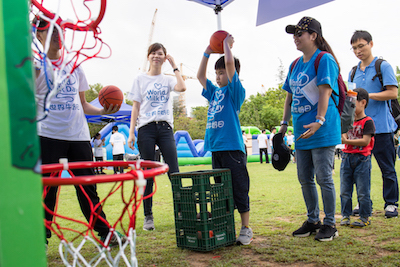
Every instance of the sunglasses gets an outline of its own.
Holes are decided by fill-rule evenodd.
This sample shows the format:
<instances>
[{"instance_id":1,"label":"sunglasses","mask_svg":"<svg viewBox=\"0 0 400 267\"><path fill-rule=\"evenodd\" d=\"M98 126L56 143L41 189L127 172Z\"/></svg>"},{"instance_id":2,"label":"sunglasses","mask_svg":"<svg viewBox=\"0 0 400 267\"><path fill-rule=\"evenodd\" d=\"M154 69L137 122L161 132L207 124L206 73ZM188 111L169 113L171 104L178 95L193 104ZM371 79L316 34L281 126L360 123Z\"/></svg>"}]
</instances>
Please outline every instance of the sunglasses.
<instances>
[{"instance_id":1,"label":"sunglasses","mask_svg":"<svg viewBox=\"0 0 400 267\"><path fill-rule=\"evenodd\" d=\"M301 37L303 33L308 32L307 30L296 30L294 34L294 36L299 37Z\"/></svg>"}]
</instances>

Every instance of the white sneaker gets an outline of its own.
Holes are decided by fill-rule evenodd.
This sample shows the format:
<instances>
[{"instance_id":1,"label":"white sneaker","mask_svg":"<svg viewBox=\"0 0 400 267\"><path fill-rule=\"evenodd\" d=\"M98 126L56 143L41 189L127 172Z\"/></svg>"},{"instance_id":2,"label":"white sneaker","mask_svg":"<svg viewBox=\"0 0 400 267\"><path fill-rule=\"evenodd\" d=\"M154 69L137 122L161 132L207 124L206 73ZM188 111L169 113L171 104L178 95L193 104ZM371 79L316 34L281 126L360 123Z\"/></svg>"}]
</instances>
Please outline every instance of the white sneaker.
<instances>
[{"instance_id":1,"label":"white sneaker","mask_svg":"<svg viewBox=\"0 0 400 267\"><path fill-rule=\"evenodd\" d=\"M242 226L242 227L240 231L239 237L237 238L236 243L240 245L248 245L252 242L253 238L253 234L252 229L245 226Z\"/></svg>"},{"instance_id":2,"label":"white sneaker","mask_svg":"<svg viewBox=\"0 0 400 267\"><path fill-rule=\"evenodd\" d=\"M390 218L397 217L398 215L397 206L393 205L388 205L385 209L385 216L386 218Z\"/></svg>"}]
</instances>

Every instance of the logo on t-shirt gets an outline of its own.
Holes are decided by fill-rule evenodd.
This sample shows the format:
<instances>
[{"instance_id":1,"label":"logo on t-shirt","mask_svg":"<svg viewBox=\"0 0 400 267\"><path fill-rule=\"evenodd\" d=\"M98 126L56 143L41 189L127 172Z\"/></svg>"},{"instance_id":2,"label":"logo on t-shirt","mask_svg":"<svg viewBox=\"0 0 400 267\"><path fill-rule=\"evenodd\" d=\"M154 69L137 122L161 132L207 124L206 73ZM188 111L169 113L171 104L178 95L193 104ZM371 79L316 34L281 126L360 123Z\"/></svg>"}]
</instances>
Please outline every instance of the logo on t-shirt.
<instances>
[{"instance_id":1,"label":"logo on t-shirt","mask_svg":"<svg viewBox=\"0 0 400 267\"><path fill-rule=\"evenodd\" d=\"M222 92L222 90L218 90L216 91L215 92L215 98L210 102L210 106L208 110L208 120L214 120L214 118L215 114L220 112L222 111L224 107L221 103L225 96Z\"/></svg>"},{"instance_id":2,"label":"logo on t-shirt","mask_svg":"<svg viewBox=\"0 0 400 267\"><path fill-rule=\"evenodd\" d=\"M153 107L158 107L163 105L168 102L169 98L168 91L168 86L164 86L160 83L155 83L153 89L147 90L147 94L146 99L147 100L152 103L150 105Z\"/></svg>"}]
</instances>

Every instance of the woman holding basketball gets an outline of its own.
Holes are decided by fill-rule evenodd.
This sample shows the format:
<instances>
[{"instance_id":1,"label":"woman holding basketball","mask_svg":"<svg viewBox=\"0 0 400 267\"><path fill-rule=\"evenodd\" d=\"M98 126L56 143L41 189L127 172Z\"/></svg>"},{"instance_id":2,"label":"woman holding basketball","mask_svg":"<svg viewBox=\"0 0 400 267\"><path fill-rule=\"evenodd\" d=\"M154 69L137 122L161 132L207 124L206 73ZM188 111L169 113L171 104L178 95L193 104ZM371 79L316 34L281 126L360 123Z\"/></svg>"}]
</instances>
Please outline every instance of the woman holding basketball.
<instances>
[{"instance_id":1,"label":"woman holding basketball","mask_svg":"<svg viewBox=\"0 0 400 267\"><path fill-rule=\"evenodd\" d=\"M294 42L298 50L304 54L292 63L283 88L287 92L280 132L285 133L292 114L295 138L296 156L298 177L307 209L308 218L299 229L293 232L293 236L304 237L317 232L315 240L328 242L339 235L335 226L335 189L332 177L332 170L335 146L341 143L340 118L337 106L339 90L338 86L339 66L331 48L322 36L321 24L315 19L308 17L303 17L297 25L290 25L286 26L286 32L294 35ZM322 226L319 217L318 192L314 180L314 174L321 189L325 215ZM319 56L320 61L318 66L313 65ZM320 54L322 50L328 52Z\"/></svg>"},{"instance_id":2,"label":"woman holding basketball","mask_svg":"<svg viewBox=\"0 0 400 267\"><path fill-rule=\"evenodd\" d=\"M169 170L168 175L179 171L173 127L173 118L172 99L170 96L171 91L182 92L186 91L186 86L173 58L168 54L164 46L159 43L154 43L148 49L147 58L150 64L149 70L145 73L141 73L135 78L132 89L127 98L133 100L133 105L131 117L131 123L128 141L129 147L134 148L135 140L135 126L137 122L138 139L137 142L139 151L142 159L149 160L155 160L155 147L158 146L163 156L164 160L169 166ZM143 200L145 217L143 230L154 230L154 220L152 212L152 197ZM173 77L162 74L162 66L167 59L173 69L175 77ZM153 193L153 179L147 179L147 183L144 195L145 197Z\"/></svg>"}]
</instances>

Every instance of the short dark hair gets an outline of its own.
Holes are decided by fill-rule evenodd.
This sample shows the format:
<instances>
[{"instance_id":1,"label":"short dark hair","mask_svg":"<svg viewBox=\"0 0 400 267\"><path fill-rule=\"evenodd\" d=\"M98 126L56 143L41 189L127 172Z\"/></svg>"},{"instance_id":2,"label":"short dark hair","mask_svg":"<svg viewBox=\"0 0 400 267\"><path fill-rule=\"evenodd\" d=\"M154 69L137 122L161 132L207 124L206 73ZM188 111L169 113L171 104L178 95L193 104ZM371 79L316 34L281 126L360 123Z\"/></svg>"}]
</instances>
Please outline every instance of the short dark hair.
<instances>
[{"instance_id":1,"label":"short dark hair","mask_svg":"<svg viewBox=\"0 0 400 267\"><path fill-rule=\"evenodd\" d=\"M354 89L354 92L357 92L357 101L360 101L364 99L366 100L365 109L368 105L369 101L369 94L365 89L361 88L358 88Z\"/></svg>"},{"instance_id":2,"label":"short dark hair","mask_svg":"<svg viewBox=\"0 0 400 267\"><path fill-rule=\"evenodd\" d=\"M352 44L356 42L361 39L362 39L368 42L368 43L372 41L372 37L370 33L366 31L362 30L356 30L351 38L351 43L349 44Z\"/></svg>"},{"instance_id":3,"label":"short dark hair","mask_svg":"<svg viewBox=\"0 0 400 267\"><path fill-rule=\"evenodd\" d=\"M118 126L113 126L112 129L114 131L118 131Z\"/></svg>"},{"instance_id":4,"label":"short dark hair","mask_svg":"<svg viewBox=\"0 0 400 267\"><path fill-rule=\"evenodd\" d=\"M267 131L264 129L263 128L262 133L265 133Z\"/></svg>"},{"instance_id":5,"label":"short dark hair","mask_svg":"<svg viewBox=\"0 0 400 267\"><path fill-rule=\"evenodd\" d=\"M39 31L44 31L48 29L50 25L48 21L45 20L37 15L37 17L36 15L32 21L32 26L36 27L36 30Z\"/></svg>"},{"instance_id":6,"label":"short dark hair","mask_svg":"<svg viewBox=\"0 0 400 267\"><path fill-rule=\"evenodd\" d=\"M272 127L271 130L271 131L276 130L276 127Z\"/></svg>"},{"instance_id":7,"label":"short dark hair","mask_svg":"<svg viewBox=\"0 0 400 267\"><path fill-rule=\"evenodd\" d=\"M224 69L226 69L225 64L225 60L224 56L223 56L219 58L215 64L215 70ZM239 74L240 72L240 63L239 59L238 59L234 57L235 67L237 73Z\"/></svg>"}]
</instances>

